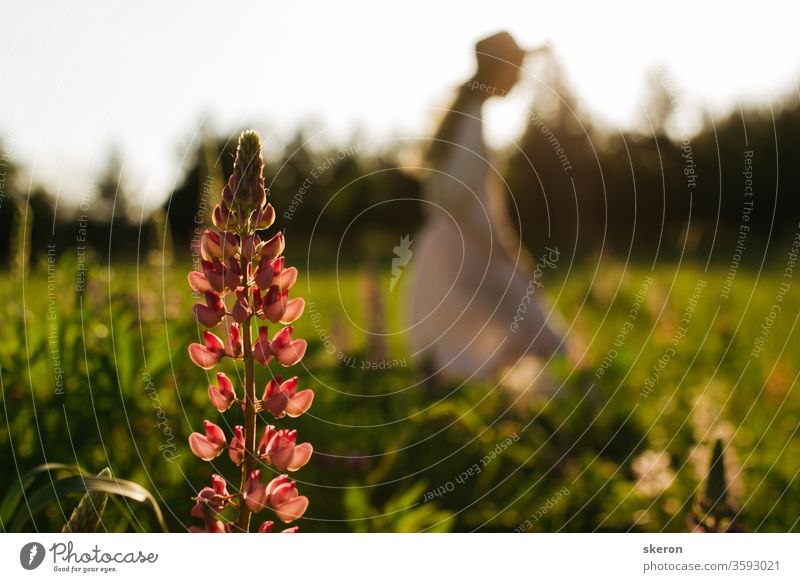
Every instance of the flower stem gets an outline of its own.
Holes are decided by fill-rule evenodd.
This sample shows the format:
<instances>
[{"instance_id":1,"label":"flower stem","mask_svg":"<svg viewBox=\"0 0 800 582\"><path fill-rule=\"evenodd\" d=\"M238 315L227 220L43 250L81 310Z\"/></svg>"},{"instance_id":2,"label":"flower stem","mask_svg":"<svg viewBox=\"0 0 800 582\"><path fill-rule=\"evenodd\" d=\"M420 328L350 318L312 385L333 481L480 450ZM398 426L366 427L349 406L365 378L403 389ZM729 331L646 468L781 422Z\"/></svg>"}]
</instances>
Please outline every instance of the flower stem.
<instances>
[{"instance_id":1,"label":"flower stem","mask_svg":"<svg viewBox=\"0 0 800 582\"><path fill-rule=\"evenodd\" d=\"M244 367L245 421L244 435L245 439L245 448L244 461L242 465L241 490L243 495L248 477L255 467L256 429L256 422L254 364L251 342L251 324L252 314L243 323L242 330ZM249 532L250 528L251 512L246 503L240 503L238 525L239 529L244 532ZM252 304L250 281L246 281L248 271L249 261L242 254L241 261L241 268L244 275L247 288L247 299L250 306Z\"/></svg>"}]
</instances>

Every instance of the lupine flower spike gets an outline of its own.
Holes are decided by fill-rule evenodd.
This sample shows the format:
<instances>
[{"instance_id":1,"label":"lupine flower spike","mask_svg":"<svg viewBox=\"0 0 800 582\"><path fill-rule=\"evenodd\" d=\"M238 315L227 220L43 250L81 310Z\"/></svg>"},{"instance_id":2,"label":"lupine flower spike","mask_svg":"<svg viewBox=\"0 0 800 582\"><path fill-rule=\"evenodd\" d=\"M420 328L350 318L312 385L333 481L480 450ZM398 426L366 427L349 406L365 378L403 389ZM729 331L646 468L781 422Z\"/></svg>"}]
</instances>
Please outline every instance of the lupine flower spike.
<instances>
[{"instance_id":1,"label":"lupine flower spike","mask_svg":"<svg viewBox=\"0 0 800 582\"><path fill-rule=\"evenodd\" d=\"M216 383L208 386L209 403L220 413L233 409L243 413L244 424L235 424L229 439L221 426L206 419L203 432L193 432L188 440L192 452L204 461L216 461L227 450L227 458L242 471L238 488L231 486L220 475L212 474L210 487L203 488L196 497L191 515L201 520L201 525L192 526L189 531L217 533L250 530L252 514L270 509L281 522L288 523L302 517L308 505L308 498L299 494L294 481L283 473L266 484L262 479L261 464L271 465L278 473L297 471L309 461L314 449L310 443L297 443L297 430L266 425L257 442L257 414L265 411L277 419L294 418L306 412L313 402L314 393L311 389L298 390L298 377L285 380L271 374L260 400L256 396L255 362L267 368L272 362L284 368L296 365L305 355L306 341L293 337L292 323L302 315L305 305L303 298L289 298L290 291L297 279L298 270L285 264L283 233L266 236L260 232L272 226L277 214L268 200L264 184L260 137L254 131L245 131L240 136L233 171L212 214L214 228L204 231L200 246L202 270L188 274L189 287L204 298L192 308L198 324L216 331L203 330L202 342L191 344L188 349L191 360L202 369L211 370L227 358L244 368L243 385L239 393L231 377L222 372L216 373ZM259 533L273 532L275 522L266 520L258 528ZM265 321L253 337L254 320ZM238 513L232 520L225 517L232 507ZM283 531L291 534L299 530L296 526Z\"/></svg>"}]
</instances>

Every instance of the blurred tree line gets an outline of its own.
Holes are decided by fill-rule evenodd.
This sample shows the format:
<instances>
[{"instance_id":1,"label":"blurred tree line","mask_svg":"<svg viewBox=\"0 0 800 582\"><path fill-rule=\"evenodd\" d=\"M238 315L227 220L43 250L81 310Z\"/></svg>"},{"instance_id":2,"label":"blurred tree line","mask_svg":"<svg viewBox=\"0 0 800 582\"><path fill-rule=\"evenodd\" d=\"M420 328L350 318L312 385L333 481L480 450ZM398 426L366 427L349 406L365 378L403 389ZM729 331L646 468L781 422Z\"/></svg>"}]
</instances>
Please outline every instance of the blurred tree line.
<instances>
[{"instance_id":1,"label":"blurred tree line","mask_svg":"<svg viewBox=\"0 0 800 582\"><path fill-rule=\"evenodd\" d=\"M641 126L623 131L606 128L583 110L565 82L558 62L552 59L542 70L523 137L505 151L511 215L517 223L524 243L531 249L552 243L578 257L605 253L634 259L677 258L729 262L744 223L749 227L743 260L759 260L766 248L794 235L800 215L800 165L800 101L795 97L769 106L741 108L720 120L708 116L696 121L665 73L656 71L649 77ZM4 157L0 221L0 260L7 265L27 237L32 255L43 253L46 244L72 248L80 230L99 257L133 261L164 249L186 255L201 232L233 163L235 139L208 137L194 148L181 182L158 210L145 214L134 212L122 176L119 154L111 151L107 168L94 185L85 208L55 202L55 197L43 187L22 188L18 165ZM388 249L401 237L414 232L422 222L419 177L402 169L400 150L378 153L358 144L313 149L299 132L277 156L267 152L266 180L287 236L311 245L308 255L325 260L370 260L371 249ZM747 222L743 222L745 170L752 171L753 207ZM751 168L745 167L745 152L751 152Z\"/></svg>"},{"instance_id":2,"label":"blurred tree line","mask_svg":"<svg viewBox=\"0 0 800 582\"><path fill-rule=\"evenodd\" d=\"M634 259L677 258L729 262L743 226L747 230L744 260L760 260L766 250L795 235L800 217L800 103L796 95L780 103L738 109L719 121L708 115L696 121L686 106L666 73L656 69L649 75L639 128L615 132L597 123L582 110L564 80L558 63L553 61L545 67L529 116L529 124L517 147L509 148L507 180L512 213L529 248L554 243L579 255L606 253ZM744 220L746 179L752 180L753 208Z\"/></svg>"},{"instance_id":3,"label":"blurred tree line","mask_svg":"<svg viewBox=\"0 0 800 582\"><path fill-rule=\"evenodd\" d=\"M309 146L302 133L297 133L278 155L267 151L265 157L265 181L278 214L276 224L292 239L303 243L294 245L294 252L306 252L306 244L311 246L312 256L324 260L335 259L341 247L340 261L348 261L357 249L360 259L365 259L364 250L373 248L376 241L386 241L382 248L391 248L398 237L414 231L422 221L419 181L399 167L396 158L398 152L368 153L362 143L339 148L329 147L317 150ZM236 140L222 139L210 139L197 148L193 163L181 184L164 204L176 250L188 249L202 230L201 224L210 220L210 212L218 201L224 179L232 173Z\"/></svg>"}]
</instances>

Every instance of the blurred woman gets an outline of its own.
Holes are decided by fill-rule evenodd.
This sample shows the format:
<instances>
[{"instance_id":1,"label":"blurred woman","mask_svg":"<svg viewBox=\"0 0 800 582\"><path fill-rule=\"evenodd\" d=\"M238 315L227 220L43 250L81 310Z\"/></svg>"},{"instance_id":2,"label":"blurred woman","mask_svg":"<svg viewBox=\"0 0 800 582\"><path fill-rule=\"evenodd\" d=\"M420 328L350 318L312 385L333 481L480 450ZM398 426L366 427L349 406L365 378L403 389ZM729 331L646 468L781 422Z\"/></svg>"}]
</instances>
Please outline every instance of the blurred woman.
<instances>
[{"instance_id":1,"label":"blurred woman","mask_svg":"<svg viewBox=\"0 0 800 582\"><path fill-rule=\"evenodd\" d=\"M546 285L548 273L558 267L558 249L547 249L543 258L545 263L530 261L509 218L505 193L483 138L482 106L491 97L504 97L517 83L525 53L508 33L502 32L480 41L476 44L477 68L476 74L463 84L434 137L427 155L428 174L424 186L426 223L413 241L412 278L408 300L409 332L413 356L431 363L437 375L453 379L484 379L514 369L526 368L527 389L539 373L528 357L546 358L567 351L567 338L560 318L541 304L541 289Z\"/></svg>"}]
</instances>

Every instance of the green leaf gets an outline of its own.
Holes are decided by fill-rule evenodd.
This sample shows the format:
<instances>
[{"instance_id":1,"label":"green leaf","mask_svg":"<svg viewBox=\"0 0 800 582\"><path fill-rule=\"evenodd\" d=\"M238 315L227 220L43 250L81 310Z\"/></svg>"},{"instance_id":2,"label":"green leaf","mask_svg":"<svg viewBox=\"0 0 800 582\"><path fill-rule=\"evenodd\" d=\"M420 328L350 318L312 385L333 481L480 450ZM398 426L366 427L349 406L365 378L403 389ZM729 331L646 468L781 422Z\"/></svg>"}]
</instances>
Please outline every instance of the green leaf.
<instances>
[{"instance_id":1,"label":"green leaf","mask_svg":"<svg viewBox=\"0 0 800 582\"><path fill-rule=\"evenodd\" d=\"M98 477L74 476L57 480L50 486L44 486L28 497L29 512L22 513L13 520L11 530L16 531L21 531L31 517L49 505L72 493L98 492L125 497L149 506L153 512L163 532L168 532L163 516L156 500L148 490L134 482L118 479Z\"/></svg>"},{"instance_id":2,"label":"green leaf","mask_svg":"<svg viewBox=\"0 0 800 582\"><path fill-rule=\"evenodd\" d=\"M0 505L0 523L5 529L18 510L25 491L29 489L39 476L52 471L66 471L74 475L79 475L84 473L78 466L58 463L47 463L35 467L22 475L12 488L6 495Z\"/></svg>"},{"instance_id":3,"label":"green leaf","mask_svg":"<svg viewBox=\"0 0 800 582\"><path fill-rule=\"evenodd\" d=\"M95 533L102 522L103 514L108 501L108 494L103 492L88 491L81 499L79 503L73 511L69 519L62 530L62 533ZM112 474L110 468L106 467L98 474L98 477L107 478L111 478Z\"/></svg>"}]
</instances>

